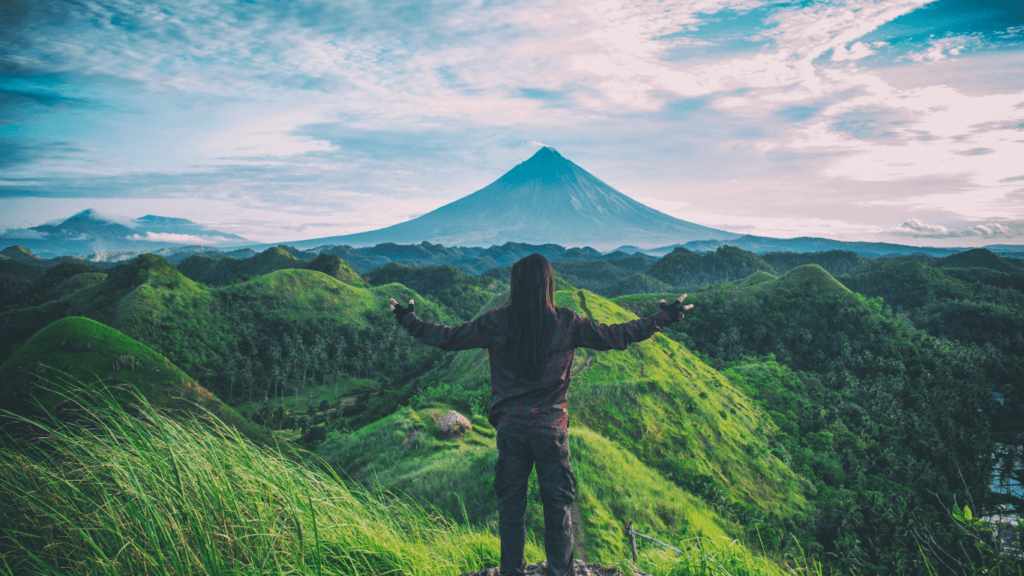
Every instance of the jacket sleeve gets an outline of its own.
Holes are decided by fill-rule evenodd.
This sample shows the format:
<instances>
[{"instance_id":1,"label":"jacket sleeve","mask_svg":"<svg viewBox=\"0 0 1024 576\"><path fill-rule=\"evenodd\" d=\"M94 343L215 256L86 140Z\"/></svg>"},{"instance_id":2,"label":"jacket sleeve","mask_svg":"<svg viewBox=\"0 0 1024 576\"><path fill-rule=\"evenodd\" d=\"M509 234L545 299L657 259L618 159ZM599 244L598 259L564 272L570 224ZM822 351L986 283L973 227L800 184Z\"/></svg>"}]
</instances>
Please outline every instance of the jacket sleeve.
<instances>
[{"instance_id":1,"label":"jacket sleeve","mask_svg":"<svg viewBox=\"0 0 1024 576\"><path fill-rule=\"evenodd\" d=\"M501 331L490 314L484 314L472 321L456 327L441 325L422 321L413 313L408 313L403 319L402 324L409 332L413 336L425 344L445 350L461 350L475 348L489 348L497 343Z\"/></svg>"},{"instance_id":2,"label":"jacket sleeve","mask_svg":"<svg viewBox=\"0 0 1024 576\"><path fill-rule=\"evenodd\" d=\"M646 340L662 329L668 324L669 316L667 312L660 310L653 315L623 323L608 325L593 321L585 317L575 316L573 324L573 344L578 347L600 350L624 350L632 343Z\"/></svg>"}]
</instances>

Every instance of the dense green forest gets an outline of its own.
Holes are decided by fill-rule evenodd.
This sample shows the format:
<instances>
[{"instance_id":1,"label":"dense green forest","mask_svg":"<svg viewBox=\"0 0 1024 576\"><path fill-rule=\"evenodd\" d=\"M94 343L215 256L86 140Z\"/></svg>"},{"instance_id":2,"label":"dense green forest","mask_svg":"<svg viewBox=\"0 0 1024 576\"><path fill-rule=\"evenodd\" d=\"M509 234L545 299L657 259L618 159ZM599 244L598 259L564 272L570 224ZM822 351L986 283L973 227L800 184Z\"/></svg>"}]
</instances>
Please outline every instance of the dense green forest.
<instances>
[{"instance_id":1,"label":"dense green forest","mask_svg":"<svg viewBox=\"0 0 1024 576\"><path fill-rule=\"evenodd\" d=\"M63 317L85 317L111 327L158 354L256 426L314 450L351 480L401 493L455 520L489 530L495 520L486 481L493 456L493 431L485 421L488 381L485 352L443 353L418 344L396 326L386 309L387 298L415 299L422 318L458 324L505 300L510 263L532 251L548 252L558 277L558 303L597 320L611 323L654 312L658 300L687 292L694 309L662 335L622 353L578 352L570 398L575 466L581 468L581 534L592 557L608 561L624 553L620 529L628 519L661 538L676 542L712 534L734 537L774 562L819 562L823 574L1019 573L1021 549L1009 547L984 518L1001 510L1020 516L1021 491L991 489L996 481L1021 484L1024 432L1024 263L979 249L941 258L923 255L865 258L848 251L757 254L727 246L700 254L680 247L663 257L512 244L485 250L382 244L375 254L337 248L310 255L280 246L246 259L196 254L175 265L152 254L110 267L85 262L0 258L0 361L14 360L33 335ZM451 440L432 428L431 414L451 408L472 416L474 435ZM624 495L609 465L643 481ZM459 488L453 492L435 481L442 474ZM346 252L360 259L361 274L345 260Z\"/></svg>"}]
</instances>

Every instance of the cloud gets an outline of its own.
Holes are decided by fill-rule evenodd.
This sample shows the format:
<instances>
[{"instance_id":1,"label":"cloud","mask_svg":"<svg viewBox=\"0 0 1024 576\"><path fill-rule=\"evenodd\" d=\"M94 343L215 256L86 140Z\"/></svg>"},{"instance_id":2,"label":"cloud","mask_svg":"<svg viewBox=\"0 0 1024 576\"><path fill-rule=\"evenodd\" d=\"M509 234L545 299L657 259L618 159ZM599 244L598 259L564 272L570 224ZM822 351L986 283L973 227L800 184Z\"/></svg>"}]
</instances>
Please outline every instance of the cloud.
<instances>
[{"instance_id":1,"label":"cloud","mask_svg":"<svg viewBox=\"0 0 1024 576\"><path fill-rule=\"evenodd\" d=\"M14 139L0 137L0 168L9 170L16 167L37 164L47 164L60 159L71 158L82 158L87 152L82 145L73 142L45 141L39 139L25 138Z\"/></svg>"},{"instance_id":2,"label":"cloud","mask_svg":"<svg viewBox=\"0 0 1024 576\"><path fill-rule=\"evenodd\" d=\"M835 47L831 59L833 61L851 61L860 59L876 53L865 44L861 42L856 42L848 49L842 46Z\"/></svg>"},{"instance_id":3,"label":"cloud","mask_svg":"<svg viewBox=\"0 0 1024 576\"><path fill-rule=\"evenodd\" d=\"M1013 229L1009 224L1017 228L1021 226L1008 222L1006 224L998 222L970 223L960 223L956 228L952 229L936 224L927 224L916 218L910 218L894 231L898 235L905 235L932 238L960 238L981 237L992 238L1013 236Z\"/></svg>"},{"instance_id":4,"label":"cloud","mask_svg":"<svg viewBox=\"0 0 1024 576\"><path fill-rule=\"evenodd\" d=\"M48 237L48 233L29 229L7 229L0 237L0 238L9 239L42 240Z\"/></svg>"},{"instance_id":5,"label":"cloud","mask_svg":"<svg viewBox=\"0 0 1024 576\"><path fill-rule=\"evenodd\" d=\"M969 235L992 236L1003 235L1010 235L1010 227L997 223L992 223L990 224L979 224L966 229L962 234Z\"/></svg>"},{"instance_id":6,"label":"cloud","mask_svg":"<svg viewBox=\"0 0 1024 576\"><path fill-rule=\"evenodd\" d=\"M966 50L979 48L985 45L985 38L980 34L950 36L930 40L923 51L913 51L905 56L916 62L923 63L940 61L959 56Z\"/></svg>"},{"instance_id":7,"label":"cloud","mask_svg":"<svg viewBox=\"0 0 1024 576\"><path fill-rule=\"evenodd\" d=\"M239 239L232 239L222 236L203 236L184 234L147 232L144 236L137 234L131 236L127 236L126 239L133 240L138 240L154 242L161 242L185 244L209 244L232 243L239 243Z\"/></svg>"},{"instance_id":8,"label":"cloud","mask_svg":"<svg viewBox=\"0 0 1024 576\"><path fill-rule=\"evenodd\" d=\"M898 231L916 235L933 236L946 236L950 234L950 230L943 226L926 224L916 218L913 218L903 223L898 230Z\"/></svg>"}]
</instances>

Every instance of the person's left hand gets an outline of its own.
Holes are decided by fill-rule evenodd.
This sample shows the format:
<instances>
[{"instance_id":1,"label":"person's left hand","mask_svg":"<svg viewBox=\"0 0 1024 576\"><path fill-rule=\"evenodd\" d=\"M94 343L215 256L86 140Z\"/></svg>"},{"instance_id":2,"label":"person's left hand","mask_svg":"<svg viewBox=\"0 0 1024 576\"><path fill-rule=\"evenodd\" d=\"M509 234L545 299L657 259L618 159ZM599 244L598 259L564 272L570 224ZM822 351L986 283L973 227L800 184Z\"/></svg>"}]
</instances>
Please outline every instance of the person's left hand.
<instances>
[{"instance_id":1,"label":"person's left hand","mask_svg":"<svg viewBox=\"0 0 1024 576\"><path fill-rule=\"evenodd\" d=\"M391 303L390 308L400 325L406 314L414 312L414 300L410 298L408 307L399 306L397 301L393 298L390 298Z\"/></svg>"}]
</instances>

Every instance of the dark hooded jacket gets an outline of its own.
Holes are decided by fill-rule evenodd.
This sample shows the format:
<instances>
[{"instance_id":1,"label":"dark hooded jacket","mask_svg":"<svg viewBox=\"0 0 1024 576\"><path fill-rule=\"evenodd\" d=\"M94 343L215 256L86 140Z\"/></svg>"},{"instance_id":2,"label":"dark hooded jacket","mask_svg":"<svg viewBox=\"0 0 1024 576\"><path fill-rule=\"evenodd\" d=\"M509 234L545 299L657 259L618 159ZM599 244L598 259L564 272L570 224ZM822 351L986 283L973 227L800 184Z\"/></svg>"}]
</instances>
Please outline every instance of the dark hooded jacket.
<instances>
[{"instance_id":1,"label":"dark hooded jacket","mask_svg":"<svg viewBox=\"0 0 1024 576\"><path fill-rule=\"evenodd\" d=\"M670 322L670 314L661 310L648 317L613 325L594 322L566 308L555 308L555 321L548 339L547 358L538 380L522 380L517 375L516 364L506 346L507 307L500 307L485 313L471 322L455 327L444 326L421 321L413 312L405 315L401 323L411 334L425 344L445 350L488 348L491 378L491 403L488 419L498 432L518 436L557 436L567 432L568 420L566 396L570 382L575 349L580 347L598 350L625 350L629 344L647 339Z\"/></svg>"}]
</instances>

